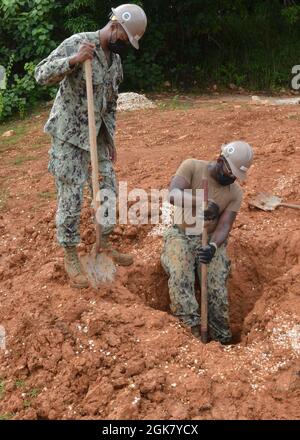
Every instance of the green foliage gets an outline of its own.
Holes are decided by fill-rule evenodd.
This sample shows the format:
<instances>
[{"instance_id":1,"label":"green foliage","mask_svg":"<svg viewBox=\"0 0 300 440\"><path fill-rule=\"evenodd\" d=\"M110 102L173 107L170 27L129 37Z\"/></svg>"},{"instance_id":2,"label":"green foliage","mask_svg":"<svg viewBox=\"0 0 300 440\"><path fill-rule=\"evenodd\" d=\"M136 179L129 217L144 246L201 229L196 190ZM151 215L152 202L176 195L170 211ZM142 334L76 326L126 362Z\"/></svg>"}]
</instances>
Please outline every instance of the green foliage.
<instances>
[{"instance_id":1,"label":"green foliage","mask_svg":"<svg viewBox=\"0 0 300 440\"><path fill-rule=\"evenodd\" d=\"M297 25L295 24L299 23L300 17L300 6L295 4L293 5L288 7L282 11L282 14L287 20L291 25Z\"/></svg>"},{"instance_id":2,"label":"green foliage","mask_svg":"<svg viewBox=\"0 0 300 440\"><path fill-rule=\"evenodd\" d=\"M25 116L25 111L36 103L41 96L40 89L37 85L34 78L34 72L35 64L31 62L24 64L24 72L23 76L14 73L12 81L10 78L12 64L7 72L7 79L10 80L9 83L8 87L4 90L0 92L0 122L9 116L17 114L22 118Z\"/></svg>"},{"instance_id":3,"label":"green foliage","mask_svg":"<svg viewBox=\"0 0 300 440\"><path fill-rule=\"evenodd\" d=\"M1 11L2 21L4 26L3 33L6 32L6 40L8 43L8 49L14 50L16 61L21 61L31 59L37 59L47 54L50 48L54 48L55 44L51 37L51 32L54 27L52 20L54 21L54 11L56 8L56 4L55 0L2 0L1 7Z\"/></svg>"},{"instance_id":4,"label":"green foliage","mask_svg":"<svg viewBox=\"0 0 300 440\"><path fill-rule=\"evenodd\" d=\"M164 76L163 73L163 67L155 62L155 56L150 52L146 52L142 54L141 58L139 63L137 63L133 52L130 52L124 62L124 68L125 74L128 78L126 82L127 87L132 90L151 89L158 88L163 81ZM147 75L145 77L145 71L147 71Z\"/></svg>"},{"instance_id":5,"label":"green foliage","mask_svg":"<svg viewBox=\"0 0 300 440\"><path fill-rule=\"evenodd\" d=\"M131 50L124 62L125 81L121 90L158 90L164 88L165 83L170 84L172 88L197 89L216 83L227 87L232 83L239 87L270 90L282 87L290 87L292 65L299 64L300 42L300 6L297 1L267 0L138 0L133 2L144 7L148 17L148 26L147 31L141 42L141 51ZM53 98L57 88L40 87L34 82L33 73L35 65L52 51L59 43L72 34L85 31L95 31L106 24L111 8L120 3L113 0L1 0L0 5L0 64L7 68L7 89L0 92L0 121L15 114L23 116L27 110L40 100Z\"/></svg>"},{"instance_id":6,"label":"green foliage","mask_svg":"<svg viewBox=\"0 0 300 440\"><path fill-rule=\"evenodd\" d=\"M52 39L51 34L54 29L54 13L57 8L57 2L54 0L2 0L0 7L0 37L4 43L0 48L0 64L6 68L6 89L0 91L0 121L16 114L23 118L26 110L31 107L42 98L48 96L51 90L45 91L36 84L33 74L36 63L42 58L46 56L56 46L56 42Z\"/></svg>"}]
</instances>

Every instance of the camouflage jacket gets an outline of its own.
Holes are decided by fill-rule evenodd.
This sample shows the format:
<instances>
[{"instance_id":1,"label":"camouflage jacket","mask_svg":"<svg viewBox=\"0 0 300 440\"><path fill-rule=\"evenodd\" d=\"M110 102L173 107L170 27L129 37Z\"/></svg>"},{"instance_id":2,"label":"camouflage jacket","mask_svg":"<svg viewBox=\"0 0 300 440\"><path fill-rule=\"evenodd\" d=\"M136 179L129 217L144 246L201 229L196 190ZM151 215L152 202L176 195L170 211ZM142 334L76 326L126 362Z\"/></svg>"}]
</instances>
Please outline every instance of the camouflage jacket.
<instances>
[{"instance_id":1,"label":"camouflage jacket","mask_svg":"<svg viewBox=\"0 0 300 440\"><path fill-rule=\"evenodd\" d=\"M46 133L89 151L89 141L88 120L86 87L84 65L78 64L70 68L69 59L77 53L80 46L85 40L95 44L94 57L92 61L92 70L96 127L97 135L103 122L107 129L112 147L114 147L115 117L119 85L123 79L123 72L120 56L112 53L112 62L109 67L105 54L100 45L99 32L89 32L76 34L67 39L46 58L37 65L35 71L35 80L42 85L49 85L60 82L60 86L49 117L44 129Z\"/></svg>"}]
</instances>

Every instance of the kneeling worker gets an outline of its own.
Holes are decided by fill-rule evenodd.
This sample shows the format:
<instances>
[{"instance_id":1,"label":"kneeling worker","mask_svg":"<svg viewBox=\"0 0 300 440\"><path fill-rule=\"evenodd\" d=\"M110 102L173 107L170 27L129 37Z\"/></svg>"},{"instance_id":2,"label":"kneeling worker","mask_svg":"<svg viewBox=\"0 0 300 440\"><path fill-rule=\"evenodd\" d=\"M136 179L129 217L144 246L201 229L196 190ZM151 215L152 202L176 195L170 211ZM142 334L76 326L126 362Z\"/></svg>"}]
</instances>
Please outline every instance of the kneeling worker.
<instances>
[{"instance_id":1,"label":"kneeling worker","mask_svg":"<svg viewBox=\"0 0 300 440\"><path fill-rule=\"evenodd\" d=\"M245 180L247 172L253 161L253 150L248 143L241 141L236 141L222 146L220 155L216 161L207 161L192 159L187 159L181 164L171 182L169 190L171 194L175 190L184 192L184 217L184 221L180 223L176 221L178 211L182 211L182 198L179 207L172 194L169 201L175 205L174 225L165 234L161 262L169 278L168 282L172 313L191 328L193 334L198 338L200 322L199 305L195 296L195 278L197 269L200 278L200 263L208 264L208 321L210 338L224 343L230 343L232 334L230 330L229 319L228 294L226 286L226 282L230 269L230 261L227 256L226 247L229 235L242 202L243 192L236 179ZM210 201L208 208L204 213L204 219L209 222L210 226L208 230L209 244L205 247L201 246L200 230L196 236L191 226L190 221L186 221L187 205L191 208L191 215L195 213L196 207L202 206L202 199L196 196L196 190L202 188L202 181L205 171L208 177L208 197ZM191 190L188 195L184 190Z\"/></svg>"}]
</instances>

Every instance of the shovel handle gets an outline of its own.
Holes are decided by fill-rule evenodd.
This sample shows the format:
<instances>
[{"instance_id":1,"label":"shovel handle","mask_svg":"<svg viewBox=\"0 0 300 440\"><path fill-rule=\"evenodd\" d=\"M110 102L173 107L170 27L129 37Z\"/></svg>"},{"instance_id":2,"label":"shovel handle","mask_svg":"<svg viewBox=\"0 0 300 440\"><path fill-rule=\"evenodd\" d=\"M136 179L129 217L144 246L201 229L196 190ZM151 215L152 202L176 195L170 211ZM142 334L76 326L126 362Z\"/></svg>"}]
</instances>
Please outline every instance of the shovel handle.
<instances>
[{"instance_id":1,"label":"shovel handle","mask_svg":"<svg viewBox=\"0 0 300 440\"><path fill-rule=\"evenodd\" d=\"M300 209L300 205L294 204L284 203L280 203L280 206L283 206L296 209Z\"/></svg>"},{"instance_id":2,"label":"shovel handle","mask_svg":"<svg viewBox=\"0 0 300 440\"><path fill-rule=\"evenodd\" d=\"M201 262L201 329L200 327L201 340L204 344L208 342L208 307L207 284L207 265ZM208 209L208 185L207 172L205 169L205 173L203 177L202 184L204 192L204 210ZM204 227L202 234L202 247L207 246L207 236L208 236L206 227Z\"/></svg>"},{"instance_id":3,"label":"shovel handle","mask_svg":"<svg viewBox=\"0 0 300 440\"><path fill-rule=\"evenodd\" d=\"M98 157L97 148L96 129L94 107L93 82L92 84L92 67L91 60L86 60L84 64L86 79L87 100L88 112L89 140L90 144L90 148L92 171L92 179L93 201L93 207L95 211L96 237L96 253L100 250L101 242L101 224L98 223L97 218L97 212L100 205L100 197L98 197L99 189L99 176Z\"/></svg>"}]
</instances>

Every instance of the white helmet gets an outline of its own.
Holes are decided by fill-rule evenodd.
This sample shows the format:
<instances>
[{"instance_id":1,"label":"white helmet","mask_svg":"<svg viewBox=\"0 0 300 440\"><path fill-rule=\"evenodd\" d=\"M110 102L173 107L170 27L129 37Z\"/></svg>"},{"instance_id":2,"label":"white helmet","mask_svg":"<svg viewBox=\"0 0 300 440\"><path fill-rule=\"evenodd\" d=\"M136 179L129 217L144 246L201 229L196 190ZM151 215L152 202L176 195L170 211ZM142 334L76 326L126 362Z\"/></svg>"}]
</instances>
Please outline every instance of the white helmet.
<instances>
[{"instance_id":1,"label":"white helmet","mask_svg":"<svg viewBox=\"0 0 300 440\"><path fill-rule=\"evenodd\" d=\"M253 151L251 146L247 143L243 141L235 141L228 144L224 144L221 148L222 152L222 156L224 156L229 165L234 176L245 181L247 172L251 165L253 161Z\"/></svg>"},{"instance_id":2,"label":"white helmet","mask_svg":"<svg viewBox=\"0 0 300 440\"><path fill-rule=\"evenodd\" d=\"M139 49L139 41L144 34L147 26L147 18L145 13L143 9L137 5L133 4L124 4L112 9L112 13L111 18L115 18L120 24L124 29L128 37L130 42L134 48Z\"/></svg>"}]
</instances>

